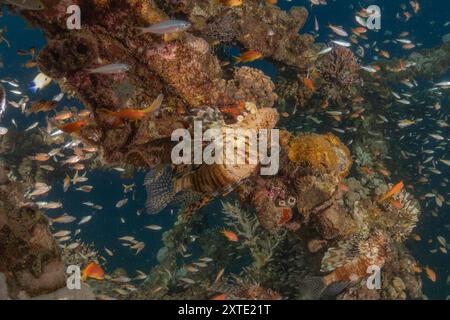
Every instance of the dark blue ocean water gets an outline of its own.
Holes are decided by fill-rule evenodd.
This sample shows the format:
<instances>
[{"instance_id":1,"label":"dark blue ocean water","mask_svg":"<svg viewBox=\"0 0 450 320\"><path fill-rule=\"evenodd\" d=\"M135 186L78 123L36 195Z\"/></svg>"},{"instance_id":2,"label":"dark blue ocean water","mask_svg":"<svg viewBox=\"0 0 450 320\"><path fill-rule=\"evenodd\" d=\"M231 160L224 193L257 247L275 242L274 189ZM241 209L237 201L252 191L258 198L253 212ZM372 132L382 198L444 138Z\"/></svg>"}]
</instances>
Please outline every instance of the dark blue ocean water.
<instances>
[{"instance_id":1,"label":"dark blue ocean water","mask_svg":"<svg viewBox=\"0 0 450 320\"><path fill-rule=\"evenodd\" d=\"M64 209L49 212L49 216L54 217L66 212L80 218L87 215L93 215L92 222L82 226L81 239L88 243L92 242L105 255L102 248L106 247L114 251L114 257L108 257L106 270L111 271L119 267L124 268L132 274L137 269L148 271L156 262L156 255L162 244L161 239L162 232L173 225L175 218L173 207L166 208L160 215L150 216L145 214L145 191L142 185L144 173L139 171L132 180L125 180L120 177L120 173L112 170L98 170L88 173L89 180L87 184L93 185L94 189L90 194L72 190L66 193L62 191L62 179L53 188L46 201L63 201ZM326 26L329 23L343 26L347 31L354 27L354 12L371 4L379 5L382 10L382 28L377 32L370 32L370 43L376 41L381 49L389 51L393 57L402 57L406 52L393 43L382 44L386 37L390 38L404 31L410 32L409 38L421 48L430 48L442 43L441 37L450 32L450 25L443 26L450 18L450 2L445 0L435 1L421 0L421 12L408 22L397 19L396 14L402 11L401 5L405 5L410 12L408 1L354 1L350 0L328 1L328 5L311 7L309 1L302 0L292 1L281 0L278 5L286 10L293 6L300 5L306 6L310 11L310 16L302 32L313 32L315 16L318 20L321 27L316 42L327 42L334 37ZM0 44L0 59L4 66L0 71L0 78L15 78L21 85L19 90L30 96L31 100L50 99L60 92L55 83L35 94L28 90L28 86L37 73L37 69L26 69L21 66L30 58L17 55L16 51L20 49L28 49L33 46L40 50L45 44L45 39L39 30L29 28L23 20L13 13L7 13L4 7L3 15L0 19L0 28L7 28L4 36L12 44L10 49L4 42ZM420 242L410 241L406 242L421 266L429 265L438 275L438 282L432 283L423 276L425 294L431 298L445 298L450 292L446 279L449 272L450 256L439 253L430 253L436 246L436 235L448 236L450 231L443 226L450 223L447 204L439 210L439 217L432 217L431 212L438 209L430 205L426 208L424 204L423 216L416 232L424 239ZM15 119L21 131L36 121L40 121L40 126L45 127L44 115L33 115L27 118L14 108L9 107L5 116L1 122L1 126L12 127L11 120ZM137 239L146 243L146 248L137 257L127 248L121 246L117 237L132 235ZM444 177L450 178L450 171L443 168L442 178L435 179L428 185L422 186L414 191L422 195L428 190L437 189L442 195L449 196L449 188L438 186ZM261 69L275 80L277 73L275 65L269 61L256 61L248 65ZM412 152L420 152L421 146L420 140L414 135L401 141L402 146ZM411 171L411 176L401 177L409 183L415 184L412 163L405 161L396 164L406 174ZM425 139L427 132L435 132L436 126L431 122L424 122L419 137ZM425 112L422 106L413 106L404 109L405 115L417 116ZM65 106L83 107L78 101L65 99L59 103L58 111ZM104 207L102 211L91 209L81 203L91 201ZM135 191L124 195L122 185L136 183ZM150 224L157 224L163 226L163 231L148 231L143 227ZM220 213L220 205L216 202L205 209L211 213ZM367 50L364 60L368 63L377 58L375 52ZM128 204L118 210L115 206L116 202L125 197L129 198ZM230 48L226 51L231 56L239 53L240 48ZM9 92L8 99L18 101L19 97ZM449 101L441 101L443 110L448 110ZM442 152L441 157L450 159L448 150ZM212 223L221 223L217 215L211 219ZM73 232L78 226L74 225L63 229L71 228ZM428 244L427 239L433 239L433 244ZM444 133L449 137L448 129ZM397 139L394 133L392 140ZM135 213L140 210L141 216Z\"/></svg>"}]
</instances>

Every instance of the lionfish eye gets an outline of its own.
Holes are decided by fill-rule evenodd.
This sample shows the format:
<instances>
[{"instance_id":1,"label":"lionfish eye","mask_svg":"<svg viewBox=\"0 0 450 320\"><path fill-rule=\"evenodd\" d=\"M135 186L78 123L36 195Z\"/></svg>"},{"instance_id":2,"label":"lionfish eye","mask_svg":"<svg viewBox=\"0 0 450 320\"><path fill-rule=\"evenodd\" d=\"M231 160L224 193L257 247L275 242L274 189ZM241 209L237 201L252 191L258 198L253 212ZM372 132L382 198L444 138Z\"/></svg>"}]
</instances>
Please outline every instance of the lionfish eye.
<instances>
[{"instance_id":1,"label":"lionfish eye","mask_svg":"<svg viewBox=\"0 0 450 320\"><path fill-rule=\"evenodd\" d=\"M285 200L279 200L278 205L281 206L285 206L286 205Z\"/></svg>"}]
</instances>

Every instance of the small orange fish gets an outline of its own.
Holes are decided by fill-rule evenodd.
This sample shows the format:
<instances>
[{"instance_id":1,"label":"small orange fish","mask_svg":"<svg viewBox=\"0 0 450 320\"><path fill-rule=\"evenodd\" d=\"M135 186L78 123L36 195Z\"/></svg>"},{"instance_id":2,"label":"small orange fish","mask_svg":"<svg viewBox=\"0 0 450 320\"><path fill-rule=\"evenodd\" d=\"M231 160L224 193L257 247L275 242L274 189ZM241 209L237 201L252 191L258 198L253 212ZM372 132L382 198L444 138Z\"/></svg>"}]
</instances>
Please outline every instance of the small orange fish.
<instances>
[{"instance_id":1,"label":"small orange fish","mask_svg":"<svg viewBox=\"0 0 450 320\"><path fill-rule=\"evenodd\" d=\"M30 60L26 62L23 66L26 68L33 68L38 66L37 62L33 60Z\"/></svg>"},{"instance_id":2,"label":"small orange fish","mask_svg":"<svg viewBox=\"0 0 450 320\"><path fill-rule=\"evenodd\" d=\"M437 278L437 276L435 272L430 268L427 265L425 268L425 272L427 276L432 282L436 282Z\"/></svg>"},{"instance_id":3,"label":"small orange fish","mask_svg":"<svg viewBox=\"0 0 450 320\"><path fill-rule=\"evenodd\" d=\"M81 149L85 152L89 153L93 153L98 151L98 148L94 146L86 146Z\"/></svg>"},{"instance_id":4,"label":"small orange fish","mask_svg":"<svg viewBox=\"0 0 450 320\"><path fill-rule=\"evenodd\" d=\"M63 181L63 191L66 192L67 192L70 186L71 180L70 176L66 174L66 176L64 180Z\"/></svg>"},{"instance_id":5,"label":"small orange fish","mask_svg":"<svg viewBox=\"0 0 450 320\"><path fill-rule=\"evenodd\" d=\"M60 130L66 133L75 133L79 131L80 131L80 129L87 125L88 122L86 121L78 121L74 122L66 124L57 127L60 129Z\"/></svg>"},{"instance_id":6,"label":"small orange fish","mask_svg":"<svg viewBox=\"0 0 450 320\"><path fill-rule=\"evenodd\" d=\"M32 113L47 112L52 110L56 107L57 103L58 102L51 100L53 101L39 100L41 101L34 102L31 106L29 110L27 110L27 115L28 115Z\"/></svg>"},{"instance_id":7,"label":"small orange fish","mask_svg":"<svg viewBox=\"0 0 450 320\"><path fill-rule=\"evenodd\" d=\"M90 110L86 109L82 110L78 113L78 116L84 118L88 117L93 113Z\"/></svg>"},{"instance_id":8,"label":"small orange fish","mask_svg":"<svg viewBox=\"0 0 450 320\"><path fill-rule=\"evenodd\" d=\"M306 88L308 88L308 90L313 92L315 91L315 87L313 81L310 79L306 77L304 79L303 77L303 82Z\"/></svg>"},{"instance_id":9,"label":"small orange fish","mask_svg":"<svg viewBox=\"0 0 450 320\"><path fill-rule=\"evenodd\" d=\"M402 47L403 49L408 50L415 48L415 44L411 43L407 43L409 44L403 44Z\"/></svg>"},{"instance_id":10,"label":"small orange fish","mask_svg":"<svg viewBox=\"0 0 450 320\"><path fill-rule=\"evenodd\" d=\"M94 262L92 262L88 264L88 265L82 272L82 280L85 281L89 278L91 278L97 280L104 280L104 278L105 274L103 270L99 265Z\"/></svg>"},{"instance_id":11,"label":"small orange fish","mask_svg":"<svg viewBox=\"0 0 450 320\"><path fill-rule=\"evenodd\" d=\"M48 160L49 160L50 156L48 154L44 153L40 153L36 154L33 158L33 160L40 161L40 162L44 162Z\"/></svg>"},{"instance_id":12,"label":"small orange fish","mask_svg":"<svg viewBox=\"0 0 450 320\"><path fill-rule=\"evenodd\" d=\"M415 234L412 236L415 241L421 241L421 239L420 235L416 234Z\"/></svg>"},{"instance_id":13,"label":"small orange fish","mask_svg":"<svg viewBox=\"0 0 450 320\"><path fill-rule=\"evenodd\" d=\"M234 242L238 242L239 240L238 236L234 232L224 229L222 233L223 233L226 238L230 241Z\"/></svg>"},{"instance_id":14,"label":"small orange fish","mask_svg":"<svg viewBox=\"0 0 450 320\"><path fill-rule=\"evenodd\" d=\"M243 4L243 0L219 0L221 4L225 6L232 7L241 6Z\"/></svg>"},{"instance_id":15,"label":"small orange fish","mask_svg":"<svg viewBox=\"0 0 450 320\"><path fill-rule=\"evenodd\" d=\"M224 293L225 294L220 294L213 297L212 298L211 300L226 300L228 295Z\"/></svg>"},{"instance_id":16,"label":"small orange fish","mask_svg":"<svg viewBox=\"0 0 450 320\"><path fill-rule=\"evenodd\" d=\"M365 98L361 96L357 96L359 97L354 97L356 98L352 99L352 101L354 104L358 104L364 102L365 100Z\"/></svg>"},{"instance_id":17,"label":"small orange fish","mask_svg":"<svg viewBox=\"0 0 450 320\"><path fill-rule=\"evenodd\" d=\"M235 60L235 64L242 63L251 62L262 58L263 56L262 54L257 51L253 50L250 50L243 53L239 56L235 56L233 57Z\"/></svg>"},{"instance_id":18,"label":"small orange fish","mask_svg":"<svg viewBox=\"0 0 450 320\"><path fill-rule=\"evenodd\" d=\"M382 50L379 52L380 56L381 56L387 59L389 59L391 57L389 52L384 50Z\"/></svg>"},{"instance_id":19,"label":"small orange fish","mask_svg":"<svg viewBox=\"0 0 450 320\"><path fill-rule=\"evenodd\" d=\"M160 94L152 104L148 107L144 109L125 109L117 111L113 111L105 109L105 111L111 115L121 119L134 120L140 120L144 118L146 114L153 111L157 109L161 106L164 96L165 95Z\"/></svg>"},{"instance_id":20,"label":"small orange fish","mask_svg":"<svg viewBox=\"0 0 450 320\"><path fill-rule=\"evenodd\" d=\"M361 167L359 169L362 173L366 174L371 175L375 174L375 172L369 168L365 166Z\"/></svg>"},{"instance_id":21,"label":"small orange fish","mask_svg":"<svg viewBox=\"0 0 450 320\"><path fill-rule=\"evenodd\" d=\"M355 27L357 28L353 28L352 31L355 34L360 35L362 33L366 33L367 31L368 30L364 27Z\"/></svg>"},{"instance_id":22,"label":"small orange fish","mask_svg":"<svg viewBox=\"0 0 450 320\"><path fill-rule=\"evenodd\" d=\"M403 204L400 202L396 200L392 199L389 202L389 204L393 206L395 208L399 210L403 208Z\"/></svg>"},{"instance_id":23,"label":"small orange fish","mask_svg":"<svg viewBox=\"0 0 450 320\"><path fill-rule=\"evenodd\" d=\"M58 113L57 113L53 119L55 121L61 121L69 119L73 117L73 113L69 111L63 111Z\"/></svg>"},{"instance_id":24,"label":"small orange fish","mask_svg":"<svg viewBox=\"0 0 450 320\"><path fill-rule=\"evenodd\" d=\"M84 165L80 163L77 163L75 164L71 167L75 170L81 171L85 169L85 165Z\"/></svg>"},{"instance_id":25,"label":"small orange fish","mask_svg":"<svg viewBox=\"0 0 450 320\"><path fill-rule=\"evenodd\" d=\"M75 155L82 157L83 155L83 150L81 148L77 147L73 149Z\"/></svg>"},{"instance_id":26,"label":"small orange fish","mask_svg":"<svg viewBox=\"0 0 450 320\"><path fill-rule=\"evenodd\" d=\"M365 9L364 8L362 9L361 10L357 12L357 15L364 18L368 18L370 16L369 12Z\"/></svg>"},{"instance_id":27,"label":"small orange fish","mask_svg":"<svg viewBox=\"0 0 450 320\"><path fill-rule=\"evenodd\" d=\"M381 203L388 199L397 194L404 188L404 184L403 181L400 181L400 182L393 186L391 190L389 191L383 196L378 201L378 203Z\"/></svg>"},{"instance_id":28,"label":"small orange fish","mask_svg":"<svg viewBox=\"0 0 450 320\"><path fill-rule=\"evenodd\" d=\"M368 39L367 35L363 34L359 34L358 36L363 39L365 40L369 40Z\"/></svg>"},{"instance_id":29,"label":"small orange fish","mask_svg":"<svg viewBox=\"0 0 450 320\"><path fill-rule=\"evenodd\" d=\"M388 171L384 169L378 169L378 172L382 175L386 177L389 177L390 175L389 171Z\"/></svg>"},{"instance_id":30,"label":"small orange fish","mask_svg":"<svg viewBox=\"0 0 450 320\"><path fill-rule=\"evenodd\" d=\"M23 56L30 55L29 51L20 49L19 49L16 51L17 55Z\"/></svg>"},{"instance_id":31,"label":"small orange fish","mask_svg":"<svg viewBox=\"0 0 450 320\"><path fill-rule=\"evenodd\" d=\"M421 273L423 272L422 268L419 267L421 266L415 265L413 268L414 272L417 273Z\"/></svg>"}]
</instances>

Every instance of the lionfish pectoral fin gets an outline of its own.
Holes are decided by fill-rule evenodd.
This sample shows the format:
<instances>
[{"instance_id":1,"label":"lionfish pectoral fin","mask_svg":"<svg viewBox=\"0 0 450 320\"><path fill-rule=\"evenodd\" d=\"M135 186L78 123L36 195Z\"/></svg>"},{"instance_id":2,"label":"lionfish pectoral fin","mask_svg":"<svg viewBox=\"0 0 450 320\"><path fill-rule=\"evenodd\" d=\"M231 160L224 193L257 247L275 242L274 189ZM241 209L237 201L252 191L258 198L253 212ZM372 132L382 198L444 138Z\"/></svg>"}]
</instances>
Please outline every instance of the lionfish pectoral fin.
<instances>
[{"instance_id":1,"label":"lionfish pectoral fin","mask_svg":"<svg viewBox=\"0 0 450 320\"><path fill-rule=\"evenodd\" d=\"M332 297L336 296L346 289L349 285L349 282L336 282L329 285L324 292L323 295L327 296Z\"/></svg>"},{"instance_id":2,"label":"lionfish pectoral fin","mask_svg":"<svg viewBox=\"0 0 450 320\"><path fill-rule=\"evenodd\" d=\"M316 276L312 276L304 278L300 284L299 290L300 294L300 298L304 300L316 300L320 299L327 288L324 282L322 277Z\"/></svg>"},{"instance_id":3,"label":"lionfish pectoral fin","mask_svg":"<svg viewBox=\"0 0 450 320\"><path fill-rule=\"evenodd\" d=\"M172 168L169 166L157 166L150 169L146 176L144 184L146 187L147 195L146 206L148 214L156 214L160 212L170 203L171 203L174 197Z\"/></svg>"},{"instance_id":4,"label":"lionfish pectoral fin","mask_svg":"<svg viewBox=\"0 0 450 320\"><path fill-rule=\"evenodd\" d=\"M358 257L361 253L359 250L359 237L356 236L351 239L346 241L342 241L338 243L337 247L333 247L328 249L324 256L322 260L321 267L321 272L330 272L337 268L342 266L352 261Z\"/></svg>"}]
</instances>

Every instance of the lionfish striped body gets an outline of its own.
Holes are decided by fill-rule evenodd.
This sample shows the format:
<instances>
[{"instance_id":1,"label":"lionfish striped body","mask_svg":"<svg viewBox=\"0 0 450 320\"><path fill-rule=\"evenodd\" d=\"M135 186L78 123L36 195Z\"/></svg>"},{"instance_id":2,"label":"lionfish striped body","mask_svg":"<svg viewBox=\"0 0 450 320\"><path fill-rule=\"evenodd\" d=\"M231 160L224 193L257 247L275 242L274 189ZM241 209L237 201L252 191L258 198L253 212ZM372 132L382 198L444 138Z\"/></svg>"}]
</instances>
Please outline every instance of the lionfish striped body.
<instances>
[{"instance_id":1,"label":"lionfish striped body","mask_svg":"<svg viewBox=\"0 0 450 320\"><path fill-rule=\"evenodd\" d=\"M223 150L221 157L222 161L211 164L201 164L195 168L192 166L181 166L173 170L166 167L153 168L146 176L145 181L148 196L146 205L147 211L151 214L159 213L163 209L172 201L175 195L187 190L192 191L200 195L203 199L206 197L211 199L219 195L225 195L233 190L246 179L255 173L259 165L258 157L253 161L250 145L253 142L251 136L245 135L234 135L234 139L227 145L226 141L230 138L228 129L270 129L274 127L278 119L278 115L275 109L269 108L260 109L256 114L250 114L241 122L232 126L226 126L221 129L221 139L216 138L213 142L225 147L216 149ZM243 150L242 158L240 162L232 161L226 161L227 148L231 147L232 151ZM218 158L219 155L214 154L214 158ZM190 207L198 209L197 205ZM208 203L203 200L202 203Z\"/></svg>"}]
</instances>

